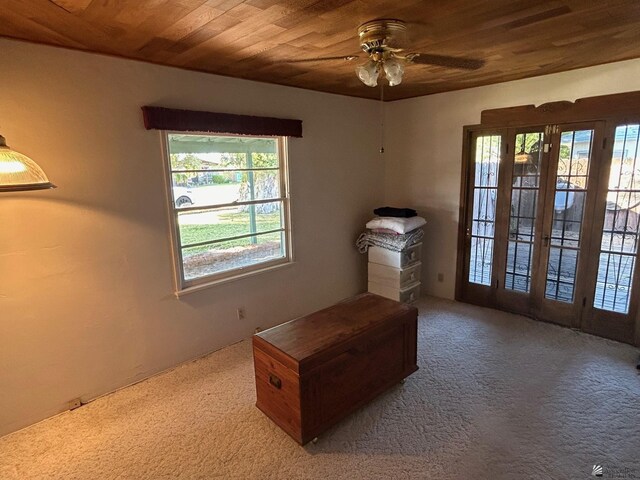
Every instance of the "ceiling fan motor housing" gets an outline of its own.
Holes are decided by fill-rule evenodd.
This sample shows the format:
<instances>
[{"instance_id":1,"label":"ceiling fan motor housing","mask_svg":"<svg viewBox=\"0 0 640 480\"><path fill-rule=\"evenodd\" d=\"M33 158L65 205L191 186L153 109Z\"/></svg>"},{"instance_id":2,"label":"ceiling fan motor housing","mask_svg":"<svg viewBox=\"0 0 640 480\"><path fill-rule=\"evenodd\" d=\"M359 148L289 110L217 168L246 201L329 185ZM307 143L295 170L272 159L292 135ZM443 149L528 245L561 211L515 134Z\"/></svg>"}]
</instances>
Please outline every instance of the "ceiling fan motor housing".
<instances>
[{"instance_id":1,"label":"ceiling fan motor housing","mask_svg":"<svg viewBox=\"0 0 640 480\"><path fill-rule=\"evenodd\" d=\"M361 25L358 29L361 47L363 51L370 55L375 53L379 54L401 50L404 45L406 38L406 26L403 21L395 19L380 19L367 22Z\"/></svg>"}]
</instances>

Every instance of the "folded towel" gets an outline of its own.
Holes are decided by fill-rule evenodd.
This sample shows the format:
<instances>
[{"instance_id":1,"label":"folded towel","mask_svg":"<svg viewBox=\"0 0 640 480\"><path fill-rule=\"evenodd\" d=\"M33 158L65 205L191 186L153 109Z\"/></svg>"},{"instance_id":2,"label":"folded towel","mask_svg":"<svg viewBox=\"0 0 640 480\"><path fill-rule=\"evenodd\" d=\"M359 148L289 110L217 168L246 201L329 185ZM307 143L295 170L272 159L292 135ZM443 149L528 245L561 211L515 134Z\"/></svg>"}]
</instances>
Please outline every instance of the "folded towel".
<instances>
[{"instance_id":1,"label":"folded towel","mask_svg":"<svg viewBox=\"0 0 640 480\"><path fill-rule=\"evenodd\" d=\"M399 217L406 218L415 217L417 214L416 210L408 208L402 208L388 207L379 207L373 211L374 214L383 217Z\"/></svg>"},{"instance_id":2,"label":"folded towel","mask_svg":"<svg viewBox=\"0 0 640 480\"><path fill-rule=\"evenodd\" d=\"M381 233L370 231L361 234L357 240L356 245L360 253L367 253L369 246L376 246L395 251L402 251L407 247L420 242L422 240L424 232L420 227L407 234L385 233Z\"/></svg>"},{"instance_id":3,"label":"folded towel","mask_svg":"<svg viewBox=\"0 0 640 480\"><path fill-rule=\"evenodd\" d=\"M373 219L366 224L366 228L373 229L388 229L400 234L404 234L416 229L426 224L426 220L423 217L417 216L409 218L389 217L378 217Z\"/></svg>"}]
</instances>

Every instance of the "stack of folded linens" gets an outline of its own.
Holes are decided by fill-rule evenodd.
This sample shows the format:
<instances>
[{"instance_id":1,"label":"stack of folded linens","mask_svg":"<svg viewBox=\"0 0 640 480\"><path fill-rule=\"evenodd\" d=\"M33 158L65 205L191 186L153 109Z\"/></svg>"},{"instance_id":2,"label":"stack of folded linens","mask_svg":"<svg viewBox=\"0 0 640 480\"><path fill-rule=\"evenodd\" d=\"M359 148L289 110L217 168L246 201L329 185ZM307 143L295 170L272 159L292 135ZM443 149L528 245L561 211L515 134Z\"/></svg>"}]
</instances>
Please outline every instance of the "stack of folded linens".
<instances>
[{"instance_id":1,"label":"stack of folded linens","mask_svg":"<svg viewBox=\"0 0 640 480\"><path fill-rule=\"evenodd\" d=\"M356 243L356 245L361 253L366 253L370 246L377 246L395 251L401 251L407 247L420 242L424 233L421 227L426 224L426 220L422 217L418 216L416 211L408 208L382 207L373 211L376 215L386 214L383 216L378 216L369 221L366 225L367 231L361 234Z\"/></svg>"}]
</instances>

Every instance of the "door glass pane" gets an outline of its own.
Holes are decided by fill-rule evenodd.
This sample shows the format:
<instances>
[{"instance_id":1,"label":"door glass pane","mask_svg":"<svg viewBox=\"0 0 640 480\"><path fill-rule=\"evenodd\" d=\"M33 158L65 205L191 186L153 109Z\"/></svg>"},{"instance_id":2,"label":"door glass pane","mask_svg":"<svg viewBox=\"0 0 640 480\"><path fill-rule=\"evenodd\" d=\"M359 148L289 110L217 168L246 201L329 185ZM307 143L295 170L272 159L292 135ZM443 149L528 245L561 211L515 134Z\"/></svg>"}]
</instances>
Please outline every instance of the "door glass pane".
<instances>
[{"instance_id":1,"label":"door glass pane","mask_svg":"<svg viewBox=\"0 0 640 480\"><path fill-rule=\"evenodd\" d=\"M493 254L498 173L501 148L501 136L496 135L478 137L475 146L475 161L474 165L475 171L473 197L473 213L471 229L471 244L469 274L469 282L486 285L490 285Z\"/></svg>"},{"instance_id":2,"label":"door glass pane","mask_svg":"<svg viewBox=\"0 0 640 480\"><path fill-rule=\"evenodd\" d=\"M640 208L640 160L638 152L639 136L639 125L623 125L616 128L612 160L609 175L608 191L605 214L594 303L595 308L627 314L629 310L630 294L637 250Z\"/></svg>"},{"instance_id":3,"label":"door glass pane","mask_svg":"<svg viewBox=\"0 0 640 480\"><path fill-rule=\"evenodd\" d=\"M531 277L531 264L532 260L536 213L540 180L540 169L542 156L543 132L517 134L515 144L515 151L512 180L511 203L509 226L509 236L504 288L528 293L530 289Z\"/></svg>"},{"instance_id":4,"label":"door glass pane","mask_svg":"<svg viewBox=\"0 0 640 480\"><path fill-rule=\"evenodd\" d=\"M579 131L566 131L561 133L558 164L556 176L552 224L550 238L545 240L550 242L546 281L545 298L570 303L574 300L576 277L580 246L582 225L586 196L593 137L593 130L581 130Z\"/></svg>"}]
</instances>

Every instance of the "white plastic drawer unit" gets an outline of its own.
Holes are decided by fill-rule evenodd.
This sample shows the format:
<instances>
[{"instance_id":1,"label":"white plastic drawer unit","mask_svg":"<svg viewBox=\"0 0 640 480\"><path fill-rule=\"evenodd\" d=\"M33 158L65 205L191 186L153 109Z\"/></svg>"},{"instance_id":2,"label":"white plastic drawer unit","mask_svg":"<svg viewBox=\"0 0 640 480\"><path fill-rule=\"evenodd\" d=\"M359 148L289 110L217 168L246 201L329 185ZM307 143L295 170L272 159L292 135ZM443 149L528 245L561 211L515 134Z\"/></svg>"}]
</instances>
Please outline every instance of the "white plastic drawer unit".
<instances>
[{"instance_id":1,"label":"white plastic drawer unit","mask_svg":"<svg viewBox=\"0 0 640 480\"><path fill-rule=\"evenodd\" d=\"M368 265L368 278L370 282L374 282L386 286L401 289L420 280L421 274L421 262L417 262L403 269L388 266L370 262Z\"/></svg>"},{"instance_id":2,"label":"white plastic drawer unit","mask_svg":"<svg viewBox=\"0 0 640 480\"><path fill-rule=\"evenodd\" d=\"M369 254L369 262L399 268L403 268L413 263L421 260L422 243L418 243L398 252L375 246L371 246L368 250Z\"/></svg>"},{"instance_id":3,"label":"white plastic drawer unit","mask_svg":"<svg viewBox=\"0 0 640 480\"><path fill-rule=\"evenodd\" d=\"M413 303L419 298L421 285L419 282L408 286L402 289L400 289L383 285L373 282L368 282L368 291L372 293L404 303Z\"/></svg>"}]
</instances>

